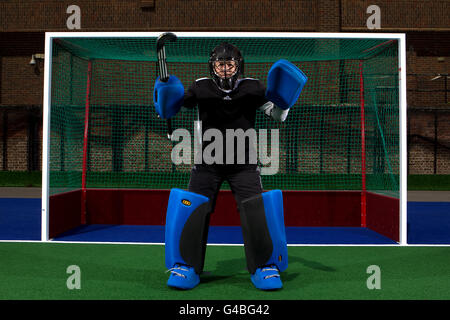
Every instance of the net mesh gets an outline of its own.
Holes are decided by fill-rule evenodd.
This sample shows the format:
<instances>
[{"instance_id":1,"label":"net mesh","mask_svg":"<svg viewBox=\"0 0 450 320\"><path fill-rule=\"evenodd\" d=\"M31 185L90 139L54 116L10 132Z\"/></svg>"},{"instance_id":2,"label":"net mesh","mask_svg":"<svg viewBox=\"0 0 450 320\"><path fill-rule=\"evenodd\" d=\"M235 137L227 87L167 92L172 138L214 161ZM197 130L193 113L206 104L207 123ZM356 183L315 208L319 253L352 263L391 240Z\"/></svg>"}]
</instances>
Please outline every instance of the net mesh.
<instances>
[{"instance_id":1,"label":"net mesh","mask_svg":"<svg viewBox=\"0 0 450 320\"><path fill-rule=\"evenodd\" d=\"M267 129L270 150L270 131L279 129L279 162L268 164L279 166L276 174L262 176L264 189L301 190L361 190L364 170L367 190L397 196L399 188L399 106L397 41L385 39L245 38L184 37L165 45L169 72L177 76L186 88L197 78L208 76L207 60L211 49L223 41L231 42L240 48L245 60L245 76L259 79L265 84L268 71L273 63L279 59L287 59L296 65L310 78L285 122L278 123L258 112L256 129ZM174 143L168 140L166 122L158 118L153 105L153 85L157 76L156 61L156 38L80 38L55 38L52 48L51 112L50 137L50 192L54 193L81 188L83 174L88 188L111 188L186 189L193 161L189 164L173 165L171 153ZM178 113L172 120L174 128L186 128L194 138L194 123L198 114L194 111ZM88 94L88 65L92 69ZM84 140L86 119L88 124L86 146ZM363 118L365 131L361 132ZM225 182L222 189L230 188ZM86 105L90 109L86 116Z\"/></svg>"}]
</instances>

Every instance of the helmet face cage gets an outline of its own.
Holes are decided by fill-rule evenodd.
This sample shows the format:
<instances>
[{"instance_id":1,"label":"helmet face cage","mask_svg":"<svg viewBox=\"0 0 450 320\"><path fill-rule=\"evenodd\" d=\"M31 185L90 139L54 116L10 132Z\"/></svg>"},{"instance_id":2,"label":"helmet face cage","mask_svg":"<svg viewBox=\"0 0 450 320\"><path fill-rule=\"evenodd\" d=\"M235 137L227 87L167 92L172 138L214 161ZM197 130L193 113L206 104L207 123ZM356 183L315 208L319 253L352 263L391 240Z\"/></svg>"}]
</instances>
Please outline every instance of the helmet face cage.
<instances>
[{"instance_id":1,"label":"helmet face cage","mask_svg":"<svg viewBox=\"0 0 450 320\"><path fill-rule=\"evenodd\" d=\"M231 78L234 74L235 75L238 70L238 63L240 63L233 58L228 60L223 59L219 59L215 60L212 61L213 69L216 75L223 79Z\"/></svg>"},{"instance_id":2,"label":"helmet face cage","mask_svg":"<svg viewBox=\"0 0 450 320\"><path fill-rule=\"evenodd\" d=\"M210 74L212 78L220 89L229 91L233 89L239 77L243 72L243 61L242 56L239 50L234 46L228 43L223 43L213 49L210 56L209 63L209 68ZM234 61L235 66L234 71L229 76L227 73L227 68L231 69L230 65L230 61ZM218 72L216 66L218 61L222 68L223 68L222 72Z\"/></svg>"}]
</instances>

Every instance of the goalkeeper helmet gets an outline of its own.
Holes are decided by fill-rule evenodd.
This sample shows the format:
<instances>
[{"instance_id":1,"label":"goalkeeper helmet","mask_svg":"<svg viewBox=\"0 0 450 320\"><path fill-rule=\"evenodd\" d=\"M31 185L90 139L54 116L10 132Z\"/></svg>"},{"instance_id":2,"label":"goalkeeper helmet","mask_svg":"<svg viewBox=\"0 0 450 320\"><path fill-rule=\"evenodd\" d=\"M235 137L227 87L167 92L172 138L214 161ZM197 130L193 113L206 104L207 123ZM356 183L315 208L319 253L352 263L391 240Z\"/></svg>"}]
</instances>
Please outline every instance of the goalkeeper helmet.
<instances>
[{"instance_id":1,"label":"goalkeeper helmet","mask_svg":"<svg viewBox=\"0 0 450 320\"><path fill-rule=\"evenodd\" d=\"M238 48L231 44L224 42L213 49L210 55L209 62L209 70L212 78L220 89L225 90L233 90L240 75L243 74L244 62L241 53Z\"/></svg>"}]
</instances>

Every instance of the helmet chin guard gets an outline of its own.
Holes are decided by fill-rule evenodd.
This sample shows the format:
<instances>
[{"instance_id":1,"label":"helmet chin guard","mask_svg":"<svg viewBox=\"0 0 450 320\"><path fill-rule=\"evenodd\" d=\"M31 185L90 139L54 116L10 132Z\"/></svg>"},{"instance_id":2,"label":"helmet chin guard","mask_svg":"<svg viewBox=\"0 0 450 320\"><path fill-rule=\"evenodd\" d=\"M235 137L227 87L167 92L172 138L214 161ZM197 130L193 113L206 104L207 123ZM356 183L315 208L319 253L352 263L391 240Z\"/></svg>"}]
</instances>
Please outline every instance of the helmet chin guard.
<instances>
[{"instance_id":1,"label":"helmet chin guard","mask_svg":"<svg viewBox=\"0 0 450 320\"><path fill-rule=\"evenodd\" d=\"M243 73L244 62L241 53L238 48L231 44L224 42L213 49L210 55L209 62L209 68L210 74L212 78L216 84L221 90L228 91L233 90L237 82L237 80ZM231 76L223 75L218 74L214 65L217 61L221 61L225 63L227 61L235 61L236 65L236 68L234 72Z\"/></svg>"}]
</instances>

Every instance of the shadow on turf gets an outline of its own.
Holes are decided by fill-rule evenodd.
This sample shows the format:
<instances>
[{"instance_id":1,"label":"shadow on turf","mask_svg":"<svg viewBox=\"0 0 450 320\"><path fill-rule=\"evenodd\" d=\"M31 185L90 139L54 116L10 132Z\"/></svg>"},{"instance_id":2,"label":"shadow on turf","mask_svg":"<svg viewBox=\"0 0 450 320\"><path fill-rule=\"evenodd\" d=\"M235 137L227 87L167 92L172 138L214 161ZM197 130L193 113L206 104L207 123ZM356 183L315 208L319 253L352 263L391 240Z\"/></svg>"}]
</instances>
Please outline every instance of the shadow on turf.
<instances>
[{"instance_id":1,"label":"shadow on turf","mask_svg":"<svg viewBox=\"0 0 450 320\"><path fill-rule=\"evenodd\" d=\"M201 282L206 284L207 283L219 282L228 279L229 284L244 286L248 286L248 282L250 276L246 268L245 258L235 258L233 259L225 259L217 263L217 268L213 271L204 271L201 277ZM324 265L321 263L294 256L289 256L289 268L282 274L283 281L289 282L295 280L302 273L293 271L299 268L294 266L300 264L307 268L327 272L336 272L338 269Z\"/></svg>"},{"instance_id":2,"label":"shadow on turf","mask_svg":"<svg viewBox=\"0 0 450 320\"><path fill-rule=\"evenodd\" d=\"M303 258L297 257L289 257L289 262L290 264L299 263L305 266L306 267L316 270L324 271L329 272L333 272L337 271L337 269L322 264L316 261L311 261Z\"/></svg>"},{"instance_id":3,"label":"shadow on turf","mask_svg":"<svg viewBox=\"0 0 450 320\"><path fill-rule=\"evenodd\" d=\"M201 282L207 284L205 283L215 282L223 280L230 278L231 278L235 275L223 276L213 275L212 272L206 271L202 273L201 278Z\"/></svg>"}]
</instances>

